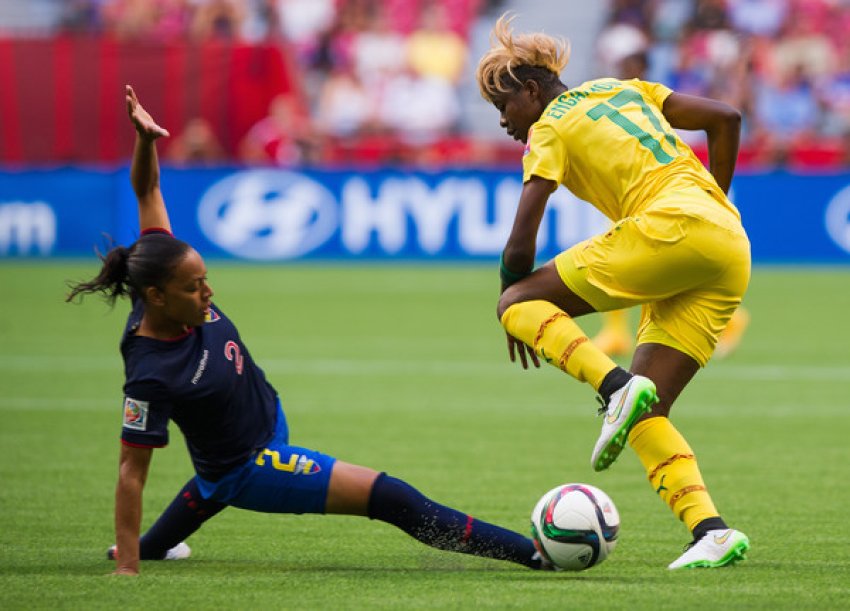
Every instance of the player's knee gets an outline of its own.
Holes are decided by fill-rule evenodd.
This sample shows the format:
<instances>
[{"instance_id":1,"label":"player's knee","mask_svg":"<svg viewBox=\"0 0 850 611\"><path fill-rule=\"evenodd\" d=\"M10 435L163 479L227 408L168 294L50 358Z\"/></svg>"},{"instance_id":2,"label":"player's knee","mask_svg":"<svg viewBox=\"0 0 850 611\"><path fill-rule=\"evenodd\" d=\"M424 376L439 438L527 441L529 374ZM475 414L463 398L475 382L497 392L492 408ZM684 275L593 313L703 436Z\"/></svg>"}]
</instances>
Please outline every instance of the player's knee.
<instances>
[{"instance_id":1,"label":"player's knee","mask_svg":"<svg viewBox=\"0 0 850 611\"><path fill-rule=\"evenodd\" d=\"M226 507L226 504L212 499L205 499L201 493L195 478L192 478L179 494L178 497L185 507L197 515L203 522L214 516Z\"/></svg>"},{"instance_id":2,"label":"player's knee","mask_svg":"<svg viewBox=\"0 0 850 611\"><path fill-rule=\"evenodd\" d=\"M514 285L507 288L500 297L497 306L497 318L501 321L505 312L512 306L525 300L525 299L517 288Z\"/></svg>"},{"instance_id":3,"label":"player's knee","mask_svg":"<svg viewBox=\"0 0 850 611\"><path fill-rule=\"evenodd\" d=\"M423 504L428 501L420 492L405 482L382 473L375 481L371 492L368 511L368 516L372 519L376 519L393 524L404 529L409 528L421 512Z\"/></svg>"}]
</instances>

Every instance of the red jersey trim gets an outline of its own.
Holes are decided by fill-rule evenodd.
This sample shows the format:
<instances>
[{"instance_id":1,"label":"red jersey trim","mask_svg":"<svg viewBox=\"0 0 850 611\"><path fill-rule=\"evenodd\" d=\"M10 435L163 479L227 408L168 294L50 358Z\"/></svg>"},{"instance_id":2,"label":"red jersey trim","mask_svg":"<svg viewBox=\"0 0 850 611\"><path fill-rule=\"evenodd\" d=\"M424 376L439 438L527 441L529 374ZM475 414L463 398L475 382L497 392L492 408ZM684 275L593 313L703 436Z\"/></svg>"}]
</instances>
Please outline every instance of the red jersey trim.
<instances>
[{"instance_id":1,"label":"red jersey trim","mask_svg":"<svg viewBox=\"0 0 850 611\"><path fill-rule=\"evenodd\" d=\"M140 444L129 442L121 438L121 443L124 445L136 448L148 448L153 449L166 447L167 444L155 445L150 445Z\"/></svg>"},{"instance_id":2,"label":"red jersey trim","mask_svg":"<svg viewBox=\"0 0 850 611\"><path fill-rule=\"evenodd\" d=\"M193 334L194 332L194 327L190 327L190 328L180 335L172 338L158 339L155 341L171 342L175 342L180 341Z\"/></svg>"}]
</instances>

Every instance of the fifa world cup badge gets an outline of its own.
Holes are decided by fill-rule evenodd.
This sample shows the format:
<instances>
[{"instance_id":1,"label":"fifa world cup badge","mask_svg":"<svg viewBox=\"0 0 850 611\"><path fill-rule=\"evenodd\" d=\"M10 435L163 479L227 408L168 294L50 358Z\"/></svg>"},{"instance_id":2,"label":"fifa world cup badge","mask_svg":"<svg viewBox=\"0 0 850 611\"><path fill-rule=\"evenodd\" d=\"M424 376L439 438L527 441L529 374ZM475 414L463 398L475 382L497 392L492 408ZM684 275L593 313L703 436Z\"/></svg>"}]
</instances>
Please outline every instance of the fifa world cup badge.
<instances>
[{"instance_id":1,"label":"fifa world cup badge","mask_svg":"<svg viewBox=\"0 0 850 611\"><path fill-rule=\"evenodd\" d=\"M123 415L123 428L141 431L146 431L149 406L149 402L137 400L129 397L125 397Z\"/></svg>"}]
</instances>

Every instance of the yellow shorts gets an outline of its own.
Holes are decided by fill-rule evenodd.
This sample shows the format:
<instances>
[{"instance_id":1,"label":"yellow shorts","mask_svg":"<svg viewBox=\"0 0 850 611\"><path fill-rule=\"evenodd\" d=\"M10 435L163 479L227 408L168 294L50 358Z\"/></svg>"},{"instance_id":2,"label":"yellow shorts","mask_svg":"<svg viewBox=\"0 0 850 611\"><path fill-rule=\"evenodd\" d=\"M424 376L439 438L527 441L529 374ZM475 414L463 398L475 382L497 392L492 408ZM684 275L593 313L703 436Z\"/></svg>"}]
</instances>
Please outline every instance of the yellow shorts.
<instances>
[{"instance_id":1,"label":"yellow shorts","mask_svg":"<svg viewBox=\"0 0 850 611\"><path fill-rule=\"evenodd\" d=\"M658 343L670 346L691 356L704 366L711 356L719 335L740 303L750 279L750 243L739 219L731 212L722 208L704 190L693 188L668 193L658 198L639 214L619 220L607 233L586 240L559 254L554 260L560 276L569 288L598 311L608 311L643 304L642 314L636 343Z\"/></svg>"}]
</instances>

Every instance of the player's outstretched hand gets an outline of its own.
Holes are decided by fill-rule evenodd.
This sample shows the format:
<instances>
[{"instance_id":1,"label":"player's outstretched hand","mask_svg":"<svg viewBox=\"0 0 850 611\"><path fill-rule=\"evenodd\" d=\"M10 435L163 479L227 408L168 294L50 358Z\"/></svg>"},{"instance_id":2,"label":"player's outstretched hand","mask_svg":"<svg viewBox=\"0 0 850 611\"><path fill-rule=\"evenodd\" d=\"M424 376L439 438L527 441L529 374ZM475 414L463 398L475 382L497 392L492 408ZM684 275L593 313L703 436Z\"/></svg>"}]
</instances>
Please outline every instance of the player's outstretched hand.
<instances>
[{"instance_id":1,"label":"player's outstretched hand","mask_svg":"<svg viewBox=\"0 0 850 611\"><path fill-rule=\"evenodd\" d=\"M507 333L506 334L509 354L511 362L516 362L516 354L518 353L523 369L528 369L528 360L526 355L526 351L536 369L540 367L540 363L537 355L533 349L514 337Z\"/></svg>"},{"instance_id":2,"label":"player's outstretched hand","mask_svg":"<svg viewBox=\"0 0 850 611\"><path fill-rule=\"evenodd\" d=\"M127 105L128 114L139 136L152 141L164 136L170 136L169 132L157 124L151 116L141 105L133 89L130 85L125 85L125 97Z\"/></svg>"}]
</instances>

